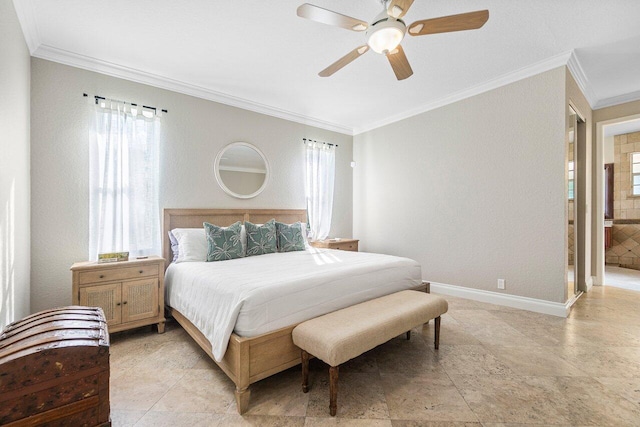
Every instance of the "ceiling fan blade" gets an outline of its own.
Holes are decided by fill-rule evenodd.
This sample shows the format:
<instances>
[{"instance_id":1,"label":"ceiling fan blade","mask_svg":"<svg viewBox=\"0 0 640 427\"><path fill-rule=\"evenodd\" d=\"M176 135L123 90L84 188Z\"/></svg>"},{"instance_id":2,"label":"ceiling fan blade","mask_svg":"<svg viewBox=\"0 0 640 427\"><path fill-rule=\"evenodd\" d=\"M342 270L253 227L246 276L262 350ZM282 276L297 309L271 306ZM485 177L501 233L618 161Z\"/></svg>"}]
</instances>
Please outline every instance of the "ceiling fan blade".
<instances>
[{"instance_id":1,"label":"ceiling fan blade","mask_svg":"<svg viewBox=\"0 0 640 427\"><path fill-rule=\"evenodd\" d=\"M389 61L398 80L403 80L411 76L413 72L405 54L401 45L398 45L394 50L390 52L386 55Z\"/></svg>"},{"instance_id":2,"label":"ceiling fan blade","mask_svg":"<svg viewBox=\"0 0 640 427\"><path fill-rule=\"evenodd\" d=\"M353 31L365 31L368 27L368 23L364 21L344 15L307 3L298 6L297 13L298 16L329 25L341 27Z\"/></svg>"},{"instance_id":3,"label":"ceiling fan blade","mask_svg":"<svg viewBox=\"0 0 640 427\"><path fill-rule=\"evenodd\" d=\"M351 62L358 58L369 50L369 45L364 45L355 49L344 56L320 72L319 75L321 77L328 77L330 76Z\"/></svg>"},{"instance_id":4,"label":"ceiling fan blade","mask_svg":"<svg viewBox=\"0 0 640 427\"><path fill-rule=\"evenodd\" d=\"M392 0L389 5L387 9L388 14L394 18L399 19L403 17L411 6L414 0Z\"/></svg>"},{"instance_id":5,"label":"ceiling fan blade","mask_svg":"<svg viewBox=\"0 0 640 427\"><path fill-rule=\"evenodd\" d=\"M489 11L486 10L472 12L435 18L417 21L413 23L409 26L408 33L414 36L451 32L475 29L482 27L487 21L489 17Z\"/></svg>"}]
</instances>

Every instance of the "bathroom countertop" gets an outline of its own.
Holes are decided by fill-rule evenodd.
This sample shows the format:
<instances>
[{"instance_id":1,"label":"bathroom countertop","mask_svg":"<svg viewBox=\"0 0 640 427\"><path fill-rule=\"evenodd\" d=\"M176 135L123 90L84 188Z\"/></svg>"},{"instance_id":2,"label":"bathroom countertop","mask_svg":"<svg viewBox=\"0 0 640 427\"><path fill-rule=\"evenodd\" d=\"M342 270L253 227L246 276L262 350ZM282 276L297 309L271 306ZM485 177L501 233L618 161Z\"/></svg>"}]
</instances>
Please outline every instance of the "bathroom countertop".
<instances>
[{"instance_id":1,"label":"bathroom countertop","mask_svg":"<svg viewBox=\"0 0 640 427\"><path fill-rule=\"evenodd\" d=\"M613 222L614 225L629 224L640 224L640 219L614 219Z\"/></svg>"}]
</instances>

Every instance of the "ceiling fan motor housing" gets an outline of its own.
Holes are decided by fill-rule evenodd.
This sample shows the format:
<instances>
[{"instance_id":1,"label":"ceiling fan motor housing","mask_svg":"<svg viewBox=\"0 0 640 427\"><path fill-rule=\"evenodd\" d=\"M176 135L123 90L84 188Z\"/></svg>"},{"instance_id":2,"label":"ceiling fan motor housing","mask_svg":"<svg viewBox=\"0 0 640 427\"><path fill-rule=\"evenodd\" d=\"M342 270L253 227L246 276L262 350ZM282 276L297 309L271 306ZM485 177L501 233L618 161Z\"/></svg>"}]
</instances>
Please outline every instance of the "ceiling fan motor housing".
<instances>
[{"instance_id":1,"label":"ceiling fan motor housing","mask_svg":"<svg viewBox=\"0 0 640 427\"><path fill-rule=\"evenodd\" d=\"M374 21L374 23L370 25L366 32L367 40L368 45L376 52L385 55L397 47L403 39L406 32L406 24L401 20L397 20L388 16L385 11L385 15L382 19Z\"/></svg>"}]
</instances>

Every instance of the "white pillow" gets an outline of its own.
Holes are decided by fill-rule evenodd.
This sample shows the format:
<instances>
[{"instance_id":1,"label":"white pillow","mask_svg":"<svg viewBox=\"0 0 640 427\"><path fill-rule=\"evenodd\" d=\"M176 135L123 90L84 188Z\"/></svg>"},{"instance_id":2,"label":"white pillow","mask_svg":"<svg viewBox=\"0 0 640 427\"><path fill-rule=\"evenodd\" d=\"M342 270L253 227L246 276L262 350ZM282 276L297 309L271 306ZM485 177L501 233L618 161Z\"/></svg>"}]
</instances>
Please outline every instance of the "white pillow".
<instances>
[{"instance_id":1,"label":"white pillow","mask_svg":"<svg viewBox=\"0 0 640 427\"><path fill-rule=\"evenodd\" d=\"M179 245L178 258L175 262L177 263L186 262L206 262L208 247L204 228L176 228L171 231L177 240Z\"/></svg>"},{"instance_id":2,"label":"white pillow","mask_svg":"<svg viewBox=\"0 0 640 427\"><path fill-rule=\"evenodd\" d=\"M308 224L305 222L301 222L302 234L305 246L305 250L313 249L309 243L308 238L309 229L308 228Z\"/></svg>"},{"instance_id":3,"label":"white pillow","mask_svg":"<svg viewBox=\"0 0 640 427\"><path fill-rule=\"evenodd\" d=\"M246 256L247 238L246 229L244 223L242 223L241 228L241 241L242 247L243 257Z\"/></svg>"},{"instance_id":4,"label":"white pillow","mask_svg":"<svg viewBox=\"0 0 640 427\"><path fill-rule=\"evenodd\" d=\"M171 231L177 240L179 245L178 258L174 261L175 263L188 262L205 262L207 258L208 245L204 228L176 228ZM241 241L243 249L243 253L246 253L246 231L243 223L241 230Z\"/></svg>"}]
</instances>

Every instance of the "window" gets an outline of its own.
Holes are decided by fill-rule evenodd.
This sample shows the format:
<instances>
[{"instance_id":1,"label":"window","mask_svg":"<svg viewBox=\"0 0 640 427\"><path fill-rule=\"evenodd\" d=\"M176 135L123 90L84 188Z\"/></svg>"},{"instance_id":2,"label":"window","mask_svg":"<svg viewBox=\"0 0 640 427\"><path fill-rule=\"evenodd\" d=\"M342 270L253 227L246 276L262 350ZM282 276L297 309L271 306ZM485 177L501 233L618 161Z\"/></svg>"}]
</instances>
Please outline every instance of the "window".
<instances>
[{"instance_id":1,"label":"window","mask_svg":"<svg viewBox=\"0 0 640 427\"><path fill-rule=\"evenodd\" d=\"M335 165L335 160L336 146L332 144L303 139L306 144L305 161L305 179L308 219L310 231L309 236L310 240L322 240L328 237L331 227L334 187Z\"/></svg>"},{"instance_id":2,"label":"window","mask_svg":"<svg viewBox=\"0 0 640 427\"><path fill-rule=\"evenodd\" d=\"M640 152L636 152L631 154L631 174L632 196L640 196Z\"/></svg>"},{"instance_id":3,"label":"window","mask_svg":"<svg viewBox=\"0 0 640 427\"><path fill-rule=\"evenodd\" d=\"M119 251L128 251L131 256L146 256L160 253L160 228L158 195L159 179L159 147L160 121L154 110L146 107L139 108L127 103L103 99L95 105L90 137L90 259L94 261L99 253Z\"/></svg>"},{"instance_id":4,"label":"window","mask_svg":"<svg viewBox=\"0 0 640 427\"><path fill-rule=\"evenodd\" d=\"M568 165L568 199L570 200L574 200L575 183L574 174L574 162L569 160Z\"/></svg>"}]
</instances>

